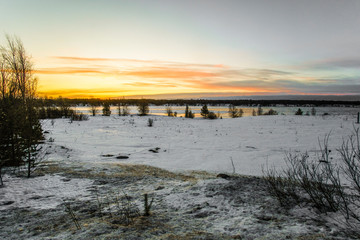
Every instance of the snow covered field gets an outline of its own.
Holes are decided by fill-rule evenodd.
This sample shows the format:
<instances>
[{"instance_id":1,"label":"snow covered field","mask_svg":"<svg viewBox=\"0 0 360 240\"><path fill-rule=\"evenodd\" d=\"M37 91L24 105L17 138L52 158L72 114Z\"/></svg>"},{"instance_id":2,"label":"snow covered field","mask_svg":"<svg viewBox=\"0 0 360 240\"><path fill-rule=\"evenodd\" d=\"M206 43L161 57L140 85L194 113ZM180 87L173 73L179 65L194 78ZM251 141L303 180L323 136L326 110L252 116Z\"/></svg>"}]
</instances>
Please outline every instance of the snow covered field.
<instances>
[{"instance_id":1,"label":"snow covered field","mask_svg":"<svg viewBox=\"0 0 360 240\"><path fill-rule=\"evenodd\" d=\"M0 239L223 239L348 239L337 222L342 217L336 213L329 215L321 214L307 205L284 210L267 191L264 180L255 176L262 176L262 167L273 166L279 169L286 167L284 157L287 152L306 152L316 154L325 135L330 133L329 148L336 150L345 138L351 134L356 126L356 115L320 116L263 116L213 120L176 118L163 116L112 116L108 117L100 116L90 117L88 121L71 122L67 119L43 120L46 142L45 167L34 173L36 177L27 179L7 174L4 179L5 187L0 188L0 221L3 229L0 233ZM134 224L128 226L114 222L113 218L100 216L98 202L105 201L115 193L130 196L141 211L143 210L143 193L149 193L154 200L151 217L138 217ZM75 226L65 209L64 201L71 203L82 229L77 231ZM232 176L228 179L217 178L218 173L225 173ZM153 127L148 126L148 118L154 119Z\"/></svg>"},{"instance_id":2,"label":"snow covered field","mask_svg":"<svg viewBox=\"0 0 360 240\"><path fill-rule=\"evenodd\" d=\"M71 153L66 161L73 161L80 162L86 166L101 164L105 162L119 162L151 165L173 171L184 170L197 170L232 173L233 169L231 161L233 161L236 173L240 174L262 176L262 167L266 165L280 167L284 166L285 152L314 152L319 150L319 140L322 142L326 134L330 134L329 147L334 149L340 146L343 138L349 136L354 129L355 116L280 116L263 116L213 120L176 118L161 116L150 116L142 117L136 116L122 117L114 116L106 117L100 116L92 117L87 121L69 123L69 119L55 119L52 126L50 119L43 122L44 130L48 131L47 138L52 138L55 144L71 149ZM155 120L152 128L147 126L149 117ZM116 159L118 155L130 157L127 159Z\"/></svg>"}]
</instances>

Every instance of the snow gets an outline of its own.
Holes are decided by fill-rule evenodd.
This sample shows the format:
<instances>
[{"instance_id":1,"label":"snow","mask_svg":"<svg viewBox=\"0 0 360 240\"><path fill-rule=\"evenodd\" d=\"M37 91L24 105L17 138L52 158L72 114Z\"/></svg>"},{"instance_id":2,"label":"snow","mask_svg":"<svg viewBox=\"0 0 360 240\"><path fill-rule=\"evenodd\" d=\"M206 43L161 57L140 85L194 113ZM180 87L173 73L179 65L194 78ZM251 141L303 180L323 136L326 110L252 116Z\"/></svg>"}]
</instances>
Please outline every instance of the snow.
<instances>
[{"instance_id":1,"label":"snow","mask_svg":"<svg viewBox=\"0 0 360 240\"><path fill-rule=\"evenodd\" d=\"M11 177L6 175L4 182L4 186L0 190L0 210L3 210L7 208L18 208L51 209L61 204L65 201L76 198L84 200L89 199L87 191L91 188L93 181L86 179L67 179L61 176L55 175L52 176L48 175L32 178L25 178ZM15 202L7 206L9 202Z\"/></svg>"},{"instance_id":2,"label":"snow","mask_svg":"<svg viewBox=\"0 0 360 240\"><path fill-rule=\"evenodd\" d=\"M88 121L69 123L68 119L56 119L53 127L48 120L43 124L45 129L51 133L46 137L55 139L56 144L71 149L72 153L69 160L80 162L88 167L107 162L117 162L121 161L134 164L145 164L174 171L193 170L201 170L213 172L233 173L232 160L237 174L241 174L258 176L262 175L262 168L267 166L284 167L284 157L286 152L315 152L319 150L319 140L323 141L326 134L330 134L329 147L334 149L340 146L342 139L350 135L354 128L355 116L272 116L245 117L234 119L222 119L214 120L175 118L162 116L151 116L141 117L137 116L125 117L112 116L108 117L99 116L93 117ZM154 118L154 127L147 127L148 118ZM119 155L127 155L129 159L115 159ZM157 153L149 152L149 149L160 148ZM108 154L114 155L114 157L103 157Z\"/></svg>"},{"instance_id":3,"label":"snow","mask_svg":"<svg viewBox=\"0 0 360 240\"><path fill-rule=\"evenodd\" d=\"M11 230L14 224L23 230L23 224L13 217L17 214L30 214L21 212L22 207L35 211L48 211L36 226L42 226L44 219L62 219L57 216L63 214L63 201L69 201L80 209L96 205L94 190L99 191L103 198L111 192L121 192L134 196L137 206L142 207L142 195L147 192L156 198L153 209L155 217L167 222L175 235L182 231L187 232L197 229L218 237L222 234L234 236L241 234L249 239L261 238L266 239L281 239L318 233L336 235L341 231L331 219L326 220L326 226L316 225L314 209L304 206L298 206L285 214L275 206L276 200L268 195L263 179L251 177L234 178L230 180L215 178L217 173L236 173L241 175L262 176L264 167L273 166L278 169L286 167L284 159L287 152L308 152L315 155L319 150L319 143L330 133L329 149L335 149L354 131L356 115L341 115L315 116L291 116L287 115L246 117L211 120L197 118L190 119L151 115L142 117L138 116L91 116L88 121L71 122L67 119L44 120L42 123L46 139L46 162L68 170L67 173L48 174L30 178L22 178L7 174L4 178L4 187L0 188L0 209L3 215L1 220L16 221L6 225L2 236L15 237L16 233ZM193 177L198 173L196 180L184 180L180 178L152 177L135 178L128 177L96 177L95 173L111 175L122 171L119 164L149 165ZM57 238L91 239L94 229L115 234L125 234L125 231L108 230L107 224L97 222L85 225L90 227L77 235L71 235L67 227L63 230L55 226ZM35 229L28 232L22 232L24 239L30 239ZM152 128L147 125L149 117L155 120ZM69 172L84 172L83 178ZM147 237L153 237L152 231L144 231ZM341 215L335 212L332 219L339 219ZM89 171L92 175L92 179L86 178ZM80 224L87 221L85 216ZM200 173L191 171L208 171ZM134 233L129 230L129 236Z\"/></svg>"}]
</instances>

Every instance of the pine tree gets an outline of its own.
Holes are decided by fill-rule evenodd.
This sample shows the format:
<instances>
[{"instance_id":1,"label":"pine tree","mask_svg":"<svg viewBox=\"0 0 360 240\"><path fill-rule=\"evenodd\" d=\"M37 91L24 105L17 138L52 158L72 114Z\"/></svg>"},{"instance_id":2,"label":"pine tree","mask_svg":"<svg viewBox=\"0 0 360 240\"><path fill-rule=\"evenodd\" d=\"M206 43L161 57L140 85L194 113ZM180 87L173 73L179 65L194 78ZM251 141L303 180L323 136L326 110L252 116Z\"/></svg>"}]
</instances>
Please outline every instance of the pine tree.
<instances>
[{"instance_id":1,"label":"pine tree","mask_svg":"<svg viewBox=\"0 0 360 240\"><path fill-rule=\"evenodd\" d=\"M202 118L208 118L209 112L207 105L206 104L202 107L200 115L204 117Z\"/></svg>"},{"instance_id":2,"label":"pine tree","mask_svg":"<svg viewBox=\"0 0 360 240\"><path fill-rule=\"evenodd\" d=\"M189 118L189 107L186 103L185 114L185 118Z\"/></svg>"},{"instance_id":3,"label":"pine tree","mask_svg":"<svg viewBox=\"0 0 360 240\"><path fill-rule=\"evenodd\" d=\"M303 115L303 111L299 108L295 113L295 115Z\"/></svg>"}]
</instances>

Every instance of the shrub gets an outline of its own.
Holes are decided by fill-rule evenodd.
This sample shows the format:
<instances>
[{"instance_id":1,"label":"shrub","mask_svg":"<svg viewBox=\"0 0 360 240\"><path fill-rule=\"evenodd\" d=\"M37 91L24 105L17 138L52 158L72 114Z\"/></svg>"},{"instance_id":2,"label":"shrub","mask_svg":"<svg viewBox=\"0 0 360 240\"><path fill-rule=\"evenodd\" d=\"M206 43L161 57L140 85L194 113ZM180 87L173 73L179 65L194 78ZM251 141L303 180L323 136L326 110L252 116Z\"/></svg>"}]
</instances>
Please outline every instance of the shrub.
<instances>
[{"instance_id":1,"label":"shrub","mask_svg":"<svg viewBox=\"0 0 360 240\"><path fill-rule=\"evenodd\" d=\"M316 110L313 106L311 109L311 115L314 116L316 115Z\"/></svg>"},{"instance_id":2,"label":"shrub","mask_svg":"<svg viewBox=\"0 0 360 240\"><path fill-rule=\"evenodd\" d=\"M289 168L279 172L272 170L268 170L264 172L269 188L269 192L273 194L279 201L281 205L286 205L289 199L300 199L300 196L306 196L303 200L307 200L322 212L336 211L340 211L347 220L348 227L353 228L352 219L360 223L360 148L359 129L357 128L351 136L346 140L344 140L341 146L337 151L341 159L334 160L330 155L334 152L330 150L328 144L329 134L325 137L323 142L320 146L320 154L312 158L306 153L293 155L288 153L286 160ZM346 176L348 181L352 187L346 187L342 185L341 178L342 175ZM356 232L357 228L352 230Z\"/></svg>"},{"instance_id":3,"label":"shrub","mask_svg":"<svg viewBox=\"0 0 360 240\"><path fill-rule=\"evenodd\" d=\"M298 109L295 113L295 115L303 115L303 111L299 108Z\"/></svg>"},{"instance_id":4,"label":"shrub","mask_svg":"<svg viewBox=\"0 0 360 240\"><path fill-rule=\"evenodd\" d=\"M149 204L148 195L146 192L144 195L144 216L150 216L150 212L152 204L154 199L152 198Z\"/></svg>"},{"instance_id":5,"label":"shrub","mask_svg":"<svg viewBox=\"0 0 360 240\"><path fill-rule=\"evenodd\" d=\"M189 113L188 118L194 118L195 117L195 113L193 113L190 109Z\"/></svg>"},{"instance_id":6,"label":"shrub","mask_svg":"<svg viewBox=\"0 0 360 240\"><path fill-rule=\"evenodd\" d=\"M119 117L120 115L122 116L126 116L130 115L130 110L127 104L123 103L123 105L122 103L120 107L120 104L118 108L119 113Z\"/></svg>"},{"instance_id":7,"label":"shrub","mask_svg":"<svg viewBox=\"0 0 360 240\"><path fill-rule=\"evenodd\" d=\"M264 177L268 185L268 189L269 193L277 199L282 207L284 207L288 208L294 206L299 201L299 197L298 192L299 190L296 184L292 180L292 179L287 177L285 173L280 173L273 168L272 169L268 169L264 170L263 168Z\"/></svg>"},{"instance_id":8,"label":"shrub","mask_svg":"<svg viewBox=\"0 0 360 240\"><path fill-rule=\"evenodd\" d=\"M234 105L230 104L229 107L228 111L229 115L231 118L235 118L242 117L244 112L242 109L237 109Z\"/></svg>"},{"instance_id":9,"label":"shrub","mask_svg":"<svg viewBox=\"0 0 360 240\"><path fill-rule=\"evenodd\" d=\"M154 120L151 118L149 118L148 121L148 126L150 127L154 126L153 125Z\"/></svg>"},{"instance_id":10,"label":"shrub","mask_svg":"<svg viewBox=\"0 0 360 240\"><path fill-rule=\"evenodd\" d=\"M218 117L218 115L213 112L209 112L207 116L208 119L217 119Z\"/></svg>"},{"instance_id":11,"label":"shrub","mask_svg":"<svg viewBox=\"0 0 360 240\"><path fill-rule=\"evenodd\" d=\"M107 102L106 101L103 105L103 110L102 108L103 114L103 116L109 116L111 115L110 104Z\"/></svg>"},{"instance_id":12,"label":"shrub","mask_svg":"<svg viewBox=\"0 0 360 240\"><path fill-rule=\"evenodd\" d=\"M278 115L278 112L272 109L269 109L269 111L264 113L264 115Z\"/></svg>"},{"instance_id":13,"label":"shrub","mask_svg":"<svg viewBox=\"0 0 360 240\"><path fill-rule=\"evenodd\" d=\"M70 118L70 121L84 121L89 120L89 116L85 114L81 113L80 114L74 111Z\"/></svg>"},{"instance_id":14,"label":"shrub","mask_svg":"<svg viewBox=\"0 0 360 240\"><path fill-rule=\"evenodd\" d=\"M188 105L186 105L185 112L185 118L194 118L195 115L191 110Z\"/></svg>"},{"instance_id":15,"label":"shrub","mask_svg":"<svg viewBox=\"0 0 360 240\"><path fill-rule=\"evenodd\" d=\"M172 110L171 106L167 106L166 108L166 112L167 116L172 117L174 116L174 114Z\"/></svg>"},{"instance_id":16,"label":"shrub","mask_svg":"<svg viewBox=\"0 0 360 240\"><path fill-rule=\"evenodd\" d=\"M140 116L144 116L148 114L149 112L149 104L145 99L144 101L143 99L139 101L138 104L138 111Z\"/></svg>"},{"instance_id":17,"label":"shrub","mask_svg":"<svg viewBox=\"0 0 360 240\"><path fill-rule=\"evenodd\" d=\"M97 112L98 112L97 107L96 105L91 105L90 108L90 112L92 116L96 116Z\"/></svg>"},{"instance_id":18,"label":"shrub","mask_svg":"<svg viewBox=\"0 0 360 240\"><path fill-rule=\"evenodd\" d=\"M259 105L257 111L257 115L259 116L263 115L263 110L261 106L262 105Z\"/></svg>"}]
</instances>

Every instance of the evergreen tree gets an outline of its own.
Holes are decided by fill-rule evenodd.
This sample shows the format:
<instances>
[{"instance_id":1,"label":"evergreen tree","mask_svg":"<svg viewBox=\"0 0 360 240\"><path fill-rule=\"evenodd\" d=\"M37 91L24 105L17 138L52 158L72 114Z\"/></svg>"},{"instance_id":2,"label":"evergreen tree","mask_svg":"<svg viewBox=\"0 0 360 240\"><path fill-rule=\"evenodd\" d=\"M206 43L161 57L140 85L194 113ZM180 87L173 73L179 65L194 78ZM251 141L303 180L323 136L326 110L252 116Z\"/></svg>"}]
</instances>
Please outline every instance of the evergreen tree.
<instances>
[{"instance_id":1,"label":"evergreen tree","mask_svg":"<svg viewBox=\"0 0 360 240\"><path fill-rule=\"evenodd\" d=\"M202 118L208 118L209 112L207 105L206 104L202 107L200 115L204 117Z\"/></svg>"},{"instance_id":2,"label":"evergreen tree","mask_svg":"<svg viewBox=\"0 0 360 240\"><path fill-rule=\"evenodd\" d=\"M189 118L189 107L186 103L185 114L185 118Z\"/></svg>"},{"instance_id":3,"label":"evergreen tree","mask_svg":"<svg viewBox=\"0 0 360 240\"><path fill-rule=\"evenodd\" d=\"M303 111L299 108L295 113L295 115L303 115Z\"/></svg>"}]
</instances>

